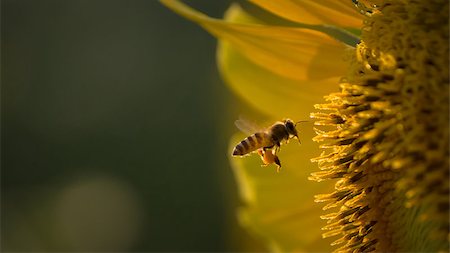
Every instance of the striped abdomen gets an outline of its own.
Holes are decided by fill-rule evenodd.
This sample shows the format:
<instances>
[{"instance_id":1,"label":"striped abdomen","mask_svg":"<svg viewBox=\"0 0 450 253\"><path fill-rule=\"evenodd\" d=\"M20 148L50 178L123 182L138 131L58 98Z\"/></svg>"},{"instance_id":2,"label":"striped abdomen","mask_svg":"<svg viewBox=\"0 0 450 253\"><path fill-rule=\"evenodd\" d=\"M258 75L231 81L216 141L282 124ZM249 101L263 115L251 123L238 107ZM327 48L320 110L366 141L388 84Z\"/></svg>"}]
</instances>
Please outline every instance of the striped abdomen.
<instances>
[{"instance_id":1,"label":"striped abdomen","mask_svg":"<svg viewBox=\"0 0 450 253\"><path fill-rule=\"evenodd\" d=\"M256 133L246 138L238 144L235 147L232 154L234 156L242 156L254 151L260 148L264 147L273 146L273 144L269 135L268 134L263 132L264 133Z\"/></svg>"}]
</instances>

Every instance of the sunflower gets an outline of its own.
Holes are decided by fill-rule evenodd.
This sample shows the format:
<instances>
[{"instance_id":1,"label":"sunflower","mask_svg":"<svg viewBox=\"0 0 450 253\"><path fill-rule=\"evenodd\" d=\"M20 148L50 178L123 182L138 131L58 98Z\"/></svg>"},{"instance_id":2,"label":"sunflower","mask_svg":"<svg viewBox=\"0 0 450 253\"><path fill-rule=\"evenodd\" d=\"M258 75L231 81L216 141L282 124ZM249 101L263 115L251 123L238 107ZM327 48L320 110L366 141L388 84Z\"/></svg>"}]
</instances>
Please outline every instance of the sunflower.
<instances>
[{"instance_id":1,"label":"sunflower","mask_svg":"<svg viewBox=\"0 0 450 253\"><path fill-rule=\"evenodd\" d=\"M284 145L278 154L284 166L281 173L259 168L257 157L230 158L244 204L238 213L242 225L261 237L273 251L333 251L341 252L400 251L449 251L449 94L449 9L447 0L416 1L412 0L358 1L256 0L230 6L223 20L211 18L175 0L162 0L161 2L183 16L197 23L219 39L217 52L218 66L225 81L236 94L268 119L278 120L282 118L304 119L311 116L315 126L305 124L301 129L302 146ZM231 141L234 145L242 136L235 136Z\"/></svg>"}]
</instances>

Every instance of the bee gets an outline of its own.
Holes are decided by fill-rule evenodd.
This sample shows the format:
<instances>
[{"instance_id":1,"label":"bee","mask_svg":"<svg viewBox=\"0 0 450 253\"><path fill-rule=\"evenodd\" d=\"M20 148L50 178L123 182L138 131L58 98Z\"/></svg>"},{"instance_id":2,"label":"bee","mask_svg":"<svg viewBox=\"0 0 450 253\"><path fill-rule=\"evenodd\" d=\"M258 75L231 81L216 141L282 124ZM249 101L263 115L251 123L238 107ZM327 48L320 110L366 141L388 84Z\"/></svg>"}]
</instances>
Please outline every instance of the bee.
<instances>
[{"instance_id":1,"label":"bee","mask_svg":"<svg viewBox=\"0 0 450 253\"><path fill-rule=\"evenodd\" d=\"M278 157L275 153L275 149L268 150L264 150L263 148L259 149L258 148L257 152L263 162L263 165L260 166L268 166L269 164L273 164L273 163L277 165L277 172L279 172L281 168L281 163Z\"/></svg>"},{"instance_id":2,"label":"bee","mask_svg":"<svg viewBox=\"0 0 450 253\"><path fill-rule=\"evenodd\" d=\"M276 122L270 127L264 131L257 132L249 136L236 145L233 151L232 156L243 156L252 152L262 147L264 150L274 148L277 150L281 145L281 141L285 140L287 141L292 138L297 138L299 141L297 131L295 127L296 123L289 119L285 119L287 120ZM236 125L240 128L241 123L237 120Z\"/></svg>"}]
</instances>

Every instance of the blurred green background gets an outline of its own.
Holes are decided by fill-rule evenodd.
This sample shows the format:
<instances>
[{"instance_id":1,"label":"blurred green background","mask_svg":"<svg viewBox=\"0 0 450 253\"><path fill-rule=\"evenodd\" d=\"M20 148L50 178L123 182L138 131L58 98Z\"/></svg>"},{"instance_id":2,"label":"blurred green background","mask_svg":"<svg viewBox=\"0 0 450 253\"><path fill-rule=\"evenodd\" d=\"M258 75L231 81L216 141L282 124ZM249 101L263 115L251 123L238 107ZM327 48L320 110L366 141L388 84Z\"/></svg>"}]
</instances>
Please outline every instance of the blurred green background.
<instances>
[{"instance_id":1,"label":"blurred green background","mask_svg":"<svg viewBox=\"0 0 450 253\"><path fill-rule=\"evenodd\" d=\"M1 251L226 251L261 250L248 235L238 227L234 211L238 205L236 189L227 159L227 151L238 104L218 76L215 61L216 40L198 27L171 12L154 0L1 0ZM231 1L189 0L190 5L219 18Z\"/></svg>"}]
</instances>

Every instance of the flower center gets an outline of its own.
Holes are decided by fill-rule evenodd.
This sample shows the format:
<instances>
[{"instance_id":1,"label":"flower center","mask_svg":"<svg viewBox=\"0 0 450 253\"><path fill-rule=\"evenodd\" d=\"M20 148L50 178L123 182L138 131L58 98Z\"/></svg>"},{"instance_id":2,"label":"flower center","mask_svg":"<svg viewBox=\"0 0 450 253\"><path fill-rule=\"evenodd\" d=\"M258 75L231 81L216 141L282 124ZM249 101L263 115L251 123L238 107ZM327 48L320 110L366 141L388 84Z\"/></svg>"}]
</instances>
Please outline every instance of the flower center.
<instances>
[{"instance_id":1,"label":"flower center","mask_svg":"<svg viewBox=\"0 0 450 253\"><path fill-rule=\"evenodd\" d=\"M327 104L315 105L320 111L311 115L316 121L316 125L322 125L325 130L319 130L315 140L321 142L325 151L320 157L312 160L318 162L321 171L313 174L311 178L318 181L337 179L335 192L317 196L317 202L327 201L331 202L323 209L336 208L336 212L322 216L329 221L324 236L341 236L334 244L339 245L338 251L427 251L448 250L449 223L448 219L449 203L449 42L449 4L447 0L418 1L372 1L377 7L365 19L361 41L357 46L349 73L340 83L341 92L326 96Z\"/></svg>"}]
</instances>

